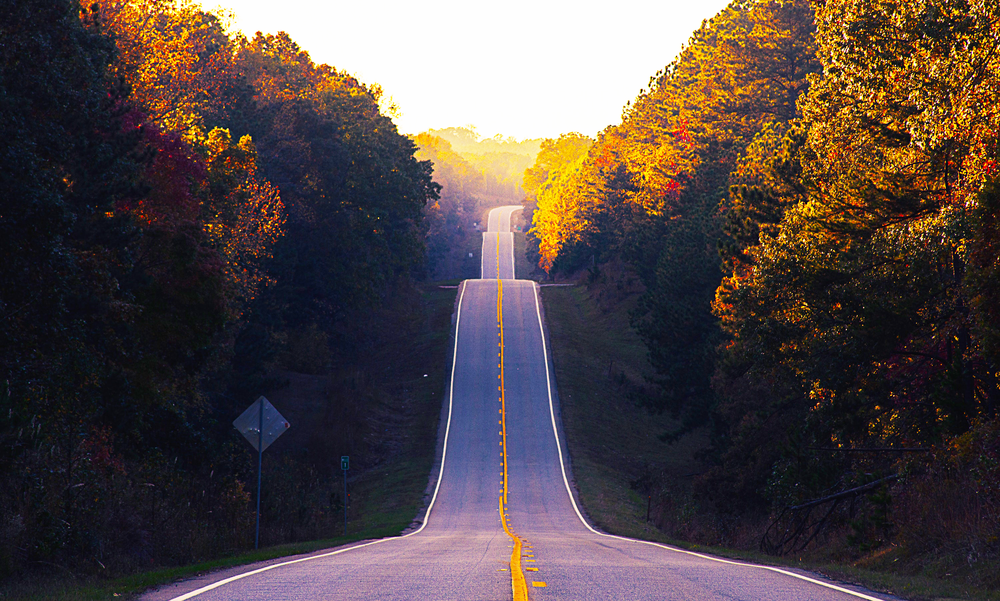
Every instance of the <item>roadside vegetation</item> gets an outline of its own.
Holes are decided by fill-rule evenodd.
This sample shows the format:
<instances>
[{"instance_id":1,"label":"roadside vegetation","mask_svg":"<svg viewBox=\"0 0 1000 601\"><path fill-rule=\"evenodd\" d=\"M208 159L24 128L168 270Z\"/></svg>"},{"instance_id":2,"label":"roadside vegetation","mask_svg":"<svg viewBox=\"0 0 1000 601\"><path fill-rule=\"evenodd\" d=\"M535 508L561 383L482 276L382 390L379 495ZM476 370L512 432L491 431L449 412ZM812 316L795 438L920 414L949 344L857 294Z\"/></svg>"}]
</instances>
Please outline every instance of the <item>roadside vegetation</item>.
<instances>
[{"instance_id":1,"label":"roadside vegetation","mask_svg":"<svg viewBox=\"0 0 1000 601\"><path fill-rule=\"evenodd\" d=\"M433 457L453 292L425 284L426 206L439 198L430 162L417 159L414 142L398 133L378 84L361 82L338 68L317 64L285 33L247 37L227 31L223 18L184 1L97 2L15 0L0 6L0 155L0 347L0 596L34 593L45 599L48 585L101 584L132 574L238 556L253 547L257 457L231 423L261 393L292 423L291 429L264 453L261 542L264 548L341 536L346 503L350 535L396 534L418 514ZM351 456L350 498L344 498L339 456Z\"/></svg>"},{"instance_id":2,"label":"roadside vegetation","mask_svg":"<svg viewBox=\"0 0 1000 601\"><path fill-rule=\"evenodd\" d=\"M337 546L359 540L399 535L418 517L428 501L425 494L434 459L439 417L446 379L451 323L456 291L452 288L458 281L420 284L406 306L397 307L388 317L393 318L391 334L375 353L356 364L350 376L316 375L287 371L280 372L278 385L268 395L294 426L264 453L263 544L259 551L252 550L252 510L240 518L250 525L248 546L230 553L191 555L191 560L173 565L138 565L118 576L96 575L55 566L36 566L29 577L6 579L0 586L0 599L79 601L131 597L151 587L214 570ZM332 453L337 460L345 452L352 452L348 483L349 493L347 535L343 533L343 476L338 463L325 473L312 472L308 484L294 468L317 460L314 455ZM297 532L310 521L294 513L311 500L297 497L313 495L312 489L321 489L328 518L323 527ZM353 451L341 448L344 425L355 424ZM356 417L344 422L343 393ZM253 464L255 455L249 446L235 450ZM274 545L267 541L290 540L303 541Z\"/></svg>"},{"instance_id":3,"label":"roadside vegetation","mask_svg":"<svg viewBox=\"0 0 1000 601\"><path fill-rule=\"evenodd\" d=\"M751 523L738 530L731 524L713 523L727 518L702 511L693 481L712 465L705 455L711 447L709 428L699 428L670 444L659 439L662 434L677 426L679 420L652 410L644 403L643 392L653 371L647 359L645 346L629 322L629 308L635 306L638 289L617 283L615 274L609 270L594 277L587 273L560 281L567 286L544 286L541 291L549 336L558 395L573 477L583 512L595 526L609 533L672 544L679 547L735 559L816 571L831 578L918 601L961 599L992 601L1000 599L1000 591L968 584L959 574L921 575L921 566L907 565L891 554L875 554L859 562L835 548L814 548L798 555L780 557L760 552L758 545L764 523ZM724 528L740 532L740 537L707 539L703 533Z\"/></svg>"},{"instance_id":4,"label":"roadside vegetation","mask_svg":"<svg viewBox=\"0 0 1000 601\"><path fill-rule=\"evenodd\" d=\"M549 332L560 408L574 477L583 507L597 526L609 532L642 538L655 537L665 501L677 506L680 514L691 495L691 478L706 468L694 455L708 445L706 430L693 432L675 445L666 445L657 439L663 432L676 425L676 420L662 413L652 414L642 406L653 371L646 358L646 348L629 323L627 311L622 309L636 302L636 289L609 283L610 274L602 274L592 285L542 286L541 295Z\"/></svg>"},{"instance_id":5,"label":"roadside vegetation","mask_svg":"<svg viewBox=\"0 0 1000 601\"><path fill-rule=\"evenodd\" d=\"M705 464L680 496L669 487L654 492L655 526L676 539L765 553L776 558L813 557L911 579L954 583L960 590L1000 590L1000 300L997 156L1000 125L1000 3L941 0L918 2L735 1L693 33L688 45L626 107L621 121L591 139L572 133L545 142L524 181L532 226L526 252L551 280L583 279L598 305L623 282L636 282L634 295L609 310L626 316L645 348L646 374L633 396L653 414L675 418L639 456L658 456L660 444L673 443L683 457L686 437L703 431L708 443L697 456ZM608 397L608 414L617 411L616 398Z\"/></svg>"}]
</instances>

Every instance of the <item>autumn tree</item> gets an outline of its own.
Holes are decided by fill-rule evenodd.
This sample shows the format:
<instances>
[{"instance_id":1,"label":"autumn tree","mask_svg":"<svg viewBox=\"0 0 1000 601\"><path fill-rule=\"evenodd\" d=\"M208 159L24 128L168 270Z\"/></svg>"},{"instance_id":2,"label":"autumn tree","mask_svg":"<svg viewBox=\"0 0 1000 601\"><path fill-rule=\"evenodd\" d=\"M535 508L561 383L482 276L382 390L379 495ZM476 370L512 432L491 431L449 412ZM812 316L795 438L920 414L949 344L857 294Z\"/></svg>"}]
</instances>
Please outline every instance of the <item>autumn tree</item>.
<instances>
[{"instance_id":1,"label":"autumn tree","mask_svg":"<svg viewBox=\"0 0 1000 601\"><path fill-rule=\"evenodd\" d=\"M118 52L112 67L113 74L125 82L130 91L130 99L150 120L163 130L178 134L189 140L202 139L206 132L206 119L222 117L240 95L245 84L234 69L233 42L226 33L218 17L200 9L197 5L166 0L101 0L94 4L102 27L113 34Z\"/></svg>"},{"instance_id":2,"label":"autumn tree","mask_svg":"<svg viewBox=\"0 0 1000 601\"><path fill-rule=\"evenodd\" d=\"M550 216L543 213L541 196L534 220L554 242L548 262L568 271L619 259L629 266L646 288L632 319L646 343L663 393L650 403L684 417L684 430L706 422L713 399L710 383L715 364L715 349L722 339L710 306L721 276L717 244L721 234L720 202L726 197L739 157L763 129L780 128L797 117L796 101L808 85L807 76L819 68L815 58L812 9L807 2L734 2L698 30L676 60L650 79L649 87L625 108L622 123L605 129L568 181L557 186Z\"/></svg>"},{"instance_id":3,"label":"autumn tree","mask_svg":"<svg viewBox=\"0 0 1000 601\"><path fill-rule=\"evenodd\" d=\"M279 281L274 300L291 309L287 317L292 324L316 323L333 334L353 312L375 305L397 285L423 269L421 212L427 200L436 197L428 163L415 160L413 145L379 109L380 88L367 86L348 75L325 65L317 65L284 33L257 37L242 44L235 59L253 89L253 96L244 100L247 107L224 122L233 131L248 131L256 142L262 173L281 190L282 200L288 212L288 235L277 244L276 257ZM345 344L354 338L343 333Z\"/></svg>"},{"instance_id":4,"label":"autumn tree","mask_svg":"<svg viewBox=\"0 0 1000 601\"><path fill-rule=\"evenodd\" d=\"M301 325L326 327L343 358L369 342L357 317L375 319L370 309L419 274L423 257L421 209L435 193L428 164L413 159L414 147L379 110L380 89L313 62L285 34L246 40L226 33L218 17L189 4L168 1L76 3L15 0L0 7L0 120L6 169L0 172L0 227L4 261L0 268L0 383L0 507L7 518L0 527L0 573L48 562L86 571L133 569L139 557L166 562L236 550L246 542L249 463L231 452L230 420L260 391L283 341ZM292 521L323 514L328 500L312 478L304 478ZM310 473L292 460L290 474Z\"/></svg>"},{"instance_id":5,"label":"autumn tree","mask_svg":"<svg viewBox=\"0 0 1000 601\"><path fill-rule=\"evenodd\" d=\"M558 139L544 139L533 165L524 171L525 207L525 217L532 225L529 235L528 258L547 272L551 270L555 259L564 245L569 241L576 241L585 225L580 221L586 208L579 205L581 199L575 187L586 154L594 141L578 133L562 134Z\"/></svg>"},{"instance_id":6,"label":"autumn tree","mask_svg":"<svg viewBox=\"0 0 1000 601\"><path fill-rule=\"evenodd\" d=\"M733 469L744 463L748 448L762 448L762 441L795 437L796 445L901 447L934 443L966 431L979 420L994 419L998 394L995 358L985 345L996 318L980 300L993 291L982 276L989 239L996 123L995 96L997 5L964 3L890 4L876 9L864 2L826 4L817 14L817 42L824 69L801 104L804 119L787 133L775 132L760 143L758 167L749 170L751 182L734 190L730 227L735 242L729 274L717 293L716 310L733 339L722 379ZM741 486L758 487L767 479L796 498L849 482L849 461L819 480L804 476L821 458L792 463L773 453L758 454L754 475ZM867 469L891 470L889 458ZM762 420L743 420L748 412Z\"/></svg>"}]
</instances>

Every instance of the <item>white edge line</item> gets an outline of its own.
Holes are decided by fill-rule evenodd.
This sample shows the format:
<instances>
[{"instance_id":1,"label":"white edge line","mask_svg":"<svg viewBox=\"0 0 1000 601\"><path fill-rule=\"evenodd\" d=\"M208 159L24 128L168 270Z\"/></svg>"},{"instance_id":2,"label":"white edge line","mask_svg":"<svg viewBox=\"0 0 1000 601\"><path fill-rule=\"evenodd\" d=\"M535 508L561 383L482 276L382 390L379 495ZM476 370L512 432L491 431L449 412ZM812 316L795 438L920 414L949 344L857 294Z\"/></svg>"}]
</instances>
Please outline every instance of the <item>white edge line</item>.
<instances>
[{"instance_id":1,"label":"white edge line","mask_svg":"<svg viewBox=\"0 0 1000 601\"><path fill-rule=\"evenodd\" d=\"M644 544L662 548L671 551L725 564L762 569L786 575L859 598L871 601L886 601L881 599L775 567L728 560L686 550L658 543L603 533L596 530L588 524L582 515L575 501L567 477L554 412L551 381L549 370L546 344L539 304L539 287L536 282L533 286L535 296L536 314L538 318L546 375L548 399L552 426L565 488L575 512L582 524L593 533L597 535L624 541Z\"/></svg>"},{"instance_id":2,"label":"white edge line","mask_svg":"<svg viewBox=\"0 0 1000 601\"><path fill-rule=\"evenodd\" d=\"M216 582L174 598L169 601L185 601L201 594L235 581L280 567L327 557L388 541L399 540L418 534L426 527L438 494L443 476L453 407L453 388L455 368L457 360L458 337L462 303L466 286L463 281L458 304L455 331L455 343L453 353L453 360L449 388L448 413L439 474L432 498L429 504L420 528L408 534L402 536L385 538L322 554L279 563L236 575Z\"/></svg>"},{"instance_id":3,"label":"white edge line","mask_svg":"<svg viewBox=\"0 0 1000 601\"><path fill-rule=\"evenodd\" d=\"M510 238L511 244L510 243L511 253L511 278L516 279L515 259L514 246L514 234L511 230L510 234ZM523 206L519 206L509 211L508 216L508 230L510 230L510 217L515 211L523 210Z\"/></svg>"},{"instance_id":4,"label":"white edge line","mask_svg":"<svg viewBox=\"0 0 1000 601\"><path fill-rule=\"evenodd\" d=\"M513 232L508 232L510 239L510 245L511 253L510 251L511 261L511 279L516 279L515 267L514 258L515 260L514 249L514 236Z\"/></svg>"},{"instance_id":5,"label":"white edge line","mask_svg":"<svg viewBox=\"0 0 1000 601\"><path fill-rule=\"evenodd\" d=\"M485 271L486 245L487 236L486 235L487 232L484 232L482 239L481 256L481 272L480 279L484 279Z\"/></svg>"}]
</instances>

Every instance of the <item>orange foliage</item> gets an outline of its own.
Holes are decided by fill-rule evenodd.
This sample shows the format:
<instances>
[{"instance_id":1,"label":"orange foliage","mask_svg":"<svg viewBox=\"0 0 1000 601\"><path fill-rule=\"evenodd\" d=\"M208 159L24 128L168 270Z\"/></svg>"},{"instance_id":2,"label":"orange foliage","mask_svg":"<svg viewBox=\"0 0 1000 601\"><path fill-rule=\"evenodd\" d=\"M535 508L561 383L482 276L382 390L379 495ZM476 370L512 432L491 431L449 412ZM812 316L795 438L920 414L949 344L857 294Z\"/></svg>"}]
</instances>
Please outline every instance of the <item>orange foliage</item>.
<instances>
[{"instance_id":1,"label":"orange foliage","mask_svg":"<svg viewBox=\"0 0 1000 601\"><path fill-rule=\"evenodd\" d=\"M206 219L205 227L211 239L226 259L227 273L239 296L245 302L253 301L262 286L272 281L264 268L264 263L272 257L273 246L284 233L285 209L280 197L279 190L258 174L256 150L250 136L244 136L234 145L228 130L216 128L208 134L209 167L211 180L226 184L221 188L228 191L223 198L212 198L209 208L212 215Z\"/></svg>"},{"instance_id":2,"label":"orange foliage","mask_svg":"<svg viewBox=\"0 0 1000 601\"><path fill-rule=\"evenodd\" d=\"M232 44L215 15L202 11L197 5L166 0L97 0L101 26L114 34L119 55L112 68L113 74L121 78L131 89L130 99L163 129L189 136L203 124L203 116L208 109L219 110L232 67L233 57Z\"/></svg>"}]
</instances>

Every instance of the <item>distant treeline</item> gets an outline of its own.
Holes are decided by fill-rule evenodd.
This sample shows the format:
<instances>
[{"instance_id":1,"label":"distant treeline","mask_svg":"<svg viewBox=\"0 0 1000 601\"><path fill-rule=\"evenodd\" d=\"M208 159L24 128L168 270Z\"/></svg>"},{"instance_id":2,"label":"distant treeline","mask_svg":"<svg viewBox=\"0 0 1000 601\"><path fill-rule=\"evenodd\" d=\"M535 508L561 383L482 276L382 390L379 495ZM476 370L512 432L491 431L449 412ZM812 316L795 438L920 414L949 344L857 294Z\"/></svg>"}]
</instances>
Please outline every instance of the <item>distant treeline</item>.
<instances>
[{"instance_id":1,"label":"distant treeline","mask_svg":"<svg viewBox=\"0 0 1000 601\"><path fill-rule=\"evenodd\" d=\"M256 468L230 422L264 390L277 369L322 373L361 363L378 336L378 309L411 289L412 280L423 275L425 204L438 198L430 163L414 158L415 147L380 109L381 91L327 65L318 65L284 33L247 38L228 33L215 15L173 0L118 1L12 0L0 7L0 576L51 565L78 573L118 573L138 566L191 560L246 547L252 540L251 488ZM270 497L267 543L333 535L343 500L330 494L335 455L364 444L361 435L338 438L332 433L325 453L283 458L284 498ZM364 419L363 396L356 391L330 401L341 432L354 433Z\"/></svg>"},{"instance_id":2,"label":"distant treeline","mask_svg":"<svg viewBox=\"0 0 1000 601\"><path fill-rule=\"evenodd\" d=\"M683 419L683 426L665 441L704 426L712 432L709 472L695 477L699 510L721 516L778 516L782 509L846 491L821 529L834 524L858 554L890 544L909 553L946 552L945 566L1000 558L1000 283L1000 173L997 168L1000 113L1000 3L953 0L905 2L738 0L696 31L685 48L595 141L573 134L545 142L525 184L532 204L535 259L552 274L589 270L598 279L604 266L625 264L644 286L632 319L657 370L659 395L648 402ZM812 513L788 510L763 546L785 553L798 526L804 543L835 498ZM700 534L707 540L732 541L735 521L724 517Z\"/></svg>"},{"instance_id":3,"label":"distant treeline","mask_svg":"<svg viewBox=\"0 0 1000 601\"><path fill-rule=\"evenodd\" d=\"M430 161L434 167L433 181L441 187L440 198L426 207L425 216L427 227L427 273L433 279L479 277L479 266L477 258L468 256L469 249L479 247L481 229L474 226L482 220L485 209L496 206L520 204L524 196L522 181L524 171L534 163L541 140L518 141L512 138L497 137L481 139L471 126L431 130L412 137L419 149L416 157Z\"/></svg>"}]
</instances>

